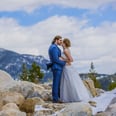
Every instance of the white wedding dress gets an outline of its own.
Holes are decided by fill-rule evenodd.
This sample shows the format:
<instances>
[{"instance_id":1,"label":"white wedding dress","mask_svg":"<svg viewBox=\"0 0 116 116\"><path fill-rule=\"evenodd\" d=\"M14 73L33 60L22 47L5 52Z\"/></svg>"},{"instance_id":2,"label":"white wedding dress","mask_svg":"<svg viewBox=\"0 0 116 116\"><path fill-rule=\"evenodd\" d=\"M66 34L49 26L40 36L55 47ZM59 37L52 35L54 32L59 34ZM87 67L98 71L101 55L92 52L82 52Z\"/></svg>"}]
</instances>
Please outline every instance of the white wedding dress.
<instances>
[{"instance_id":1,"label":"white wedding dress","mask_svg":"<svg viewBox=\"0 0 116 116\"><path fill-rule=\"evenodd\" d=\"M61 80L60 89L60 100L64 102L72 102L85 101L89 100L91 98L91 94L90 93L85 86L78 73L76 69L73 65L66 65L63 69ZM65 57L64 54L63 57Z\"/></svg>"}]
</instances>

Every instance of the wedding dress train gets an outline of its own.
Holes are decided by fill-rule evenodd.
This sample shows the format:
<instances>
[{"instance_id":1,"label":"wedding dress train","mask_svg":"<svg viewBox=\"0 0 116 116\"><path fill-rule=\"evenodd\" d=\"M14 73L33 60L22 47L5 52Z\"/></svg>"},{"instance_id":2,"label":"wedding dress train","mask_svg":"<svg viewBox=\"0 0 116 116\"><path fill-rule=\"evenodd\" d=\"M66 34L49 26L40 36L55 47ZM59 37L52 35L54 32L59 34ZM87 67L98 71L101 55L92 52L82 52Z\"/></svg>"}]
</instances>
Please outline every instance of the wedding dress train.
<instances>
[{"instance_id":1,"label":"wedding dress train","mask_svg":"<svg viewBox=\"0 0 116 116\"><path fill-rule=\"evenodd\" d=\"M85 101L89 100L91 98L91 94L90 93L85 86L79 75L77 71L73 66L74 65L66 65L63 70L61 79L60 92L60 97L61 101L66 102L72 102Z\"/></svg>"}]
</instances>

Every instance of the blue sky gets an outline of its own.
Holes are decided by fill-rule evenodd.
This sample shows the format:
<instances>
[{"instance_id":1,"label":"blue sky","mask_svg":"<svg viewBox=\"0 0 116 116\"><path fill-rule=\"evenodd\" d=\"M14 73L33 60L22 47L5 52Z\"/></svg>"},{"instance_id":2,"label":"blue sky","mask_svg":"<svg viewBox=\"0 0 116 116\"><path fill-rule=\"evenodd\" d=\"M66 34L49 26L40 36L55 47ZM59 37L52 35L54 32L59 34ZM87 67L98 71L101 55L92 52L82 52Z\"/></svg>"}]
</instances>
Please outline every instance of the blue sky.
<instances>
[{"instance_id":1,"label":"blue sky","mask_svg":"<svg viewBox=\"0 0 116 116\"><path fill-rule=\"evenodd\" d=\"M103 21L107 21L114 22L116 21L116 15L115 17L116 10L114 9L110 6L102 10L102 9L93 12L89 9L72 8L66 8L58 6L54 5L56 6L48 5L50 6L44 6L38 9L36 9L31 13L30 13L23 11L11 11L13 12L5 11L1 11L0 13L0 17L11 18L9 17L16 19L20 25L25 26L30 26L35 24L50 17L55 15L64 16L64 15L66 16L70 16L75 17L80 19L87 18L89 20L89 24L95 26L100 25Z\"/></svg>"},{"instance_id":2,"label":"blue sky","mask_svg":"<svg viewBox=\"0 0 116 116\"><path fill-rule=\"evenodd\" d=\"M85 13L89 10L78 9L74 8L64 8L56 6L46 6L45 8L45 6L39 9L36 9L34 12L30 13L20 11L10 12L6 11L8 12L0 12L0 17L12 17L16 19L17 21L18 19L19 24L24 26L28 26L38 23L38 22L46 19L50 17L55 15L64 16L64 15L67 16L71 16L79 18L82 18L84 13Z\"/></svg>"},{"instance_id":3,"label":"blue sky","mask_svg":"<svg viewBox=\"0 0 116 116\"><path fill-rule=\"evenodd\" d=\"M90 1L84 0L69 0L67 3L67 0L57 1L52 0L48 2L47 0L30 0L26 1L20 0L14 1L16 0L5 0L1 1L0 8L0 47L3 48L15 51L22 54L24 53L36 55L42 55L48 58L48 54L47 51L50 44L52 40L55 35L61 35L63 38L66 37L70 39L72 43L72 47L71 48L72 52L75 62L74 62L76 67L79 72L88 72L91 62L94 62L97 72L102 73L106 73L110 74L116 72L116 55L115 51L116 47L115 45L116 41L116 15L115 17L116 11L116 0L101 0L103 1L95 0L88 0Z\"/></svg>"}]
</instances>

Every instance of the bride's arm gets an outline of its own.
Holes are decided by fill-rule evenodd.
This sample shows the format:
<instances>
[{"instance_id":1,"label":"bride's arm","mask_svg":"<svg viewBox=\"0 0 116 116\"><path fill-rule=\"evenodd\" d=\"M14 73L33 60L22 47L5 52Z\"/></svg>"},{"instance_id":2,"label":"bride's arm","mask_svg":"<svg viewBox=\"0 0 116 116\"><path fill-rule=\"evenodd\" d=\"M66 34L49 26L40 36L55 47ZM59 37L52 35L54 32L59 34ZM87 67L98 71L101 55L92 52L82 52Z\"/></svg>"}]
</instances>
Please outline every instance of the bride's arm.
<instances>
[{"instance_id":1,"label":"bride's arm","mask_svg":"<svg viewBox=\"0 0 116 116\"><path fill-rule=\"evenodd\" d=\"M60 58L59 56L59 59L64 61L68 61L68 59L63 57L62 55Z\"/></svg>"},{"instance_id":2,"label":"bride's arm","mask_svg":"<svg viewBox=\"0 0 116 116\"><path fill-rule=\"evenodd\" d=\"M66 65L71 65L71 63L68 59L61 56L61 57L58 58L61 60L66 61Z\"/></svg>"}]
</instances>

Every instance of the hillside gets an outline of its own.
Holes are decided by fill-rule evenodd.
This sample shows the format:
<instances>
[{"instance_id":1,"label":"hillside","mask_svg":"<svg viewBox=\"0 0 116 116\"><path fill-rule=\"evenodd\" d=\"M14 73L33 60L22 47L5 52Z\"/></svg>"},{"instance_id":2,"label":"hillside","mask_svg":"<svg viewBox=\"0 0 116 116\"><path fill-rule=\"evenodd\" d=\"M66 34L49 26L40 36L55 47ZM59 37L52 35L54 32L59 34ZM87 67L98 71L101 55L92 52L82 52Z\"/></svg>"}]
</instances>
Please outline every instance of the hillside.
<instances>
[{"instance_id":1,"label":"hillside","mask_svg":"<svg viewBox=\"0 0 116 116\"><path fill-rule=\"evenodd\" d=\"M52 75L50 71L47 71L46 62L47 64L48 60L44 58L44 57L40 55L38 56L26 54L21 54L8 50L0 48L0 69L5 71L9 73L13 78L14 79L16 80L19 79L19 75L21 74L22 69L22 65L24 62L27 66L27 68L30 68L32 63L35 62L41 67L41 71L44 73L44 77L43 81L47 81L48 79L52 77Z\"/></svg>"}]
</instances>

